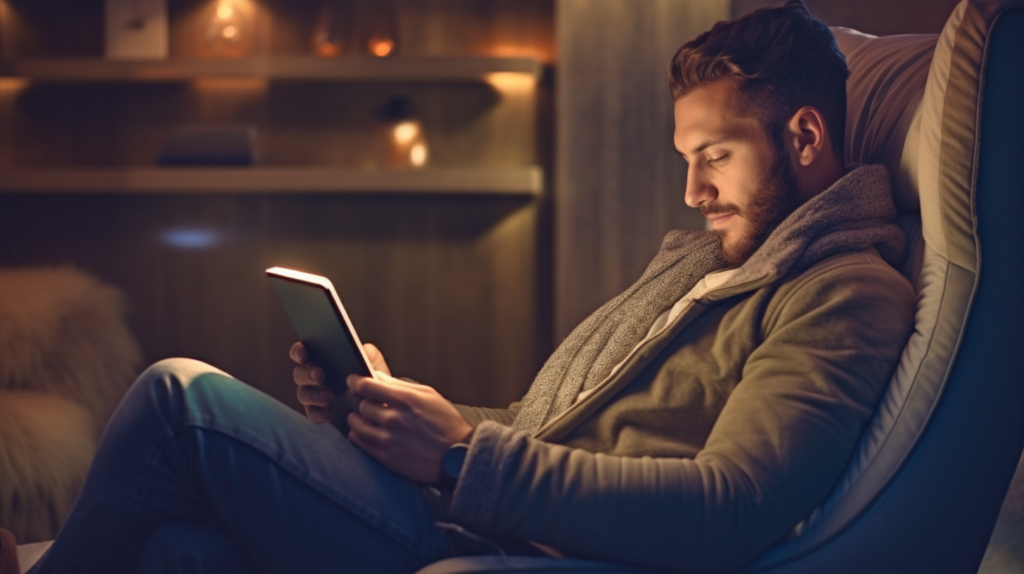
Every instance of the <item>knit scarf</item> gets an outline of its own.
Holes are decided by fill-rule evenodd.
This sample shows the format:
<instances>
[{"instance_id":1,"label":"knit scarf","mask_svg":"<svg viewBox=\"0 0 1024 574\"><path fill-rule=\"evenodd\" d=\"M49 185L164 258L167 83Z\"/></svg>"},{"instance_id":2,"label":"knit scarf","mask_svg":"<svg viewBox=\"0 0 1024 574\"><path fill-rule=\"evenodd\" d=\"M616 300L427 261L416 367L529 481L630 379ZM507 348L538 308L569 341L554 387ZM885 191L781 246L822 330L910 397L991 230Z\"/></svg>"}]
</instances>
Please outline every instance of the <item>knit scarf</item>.
<instances>
[{"instance_id":1,"label":"knit scarf","mask_svg":"<svg viewBox=\"0 0 1024 574\"><path fill-rule=\"evenodd\" d=\"M688 292L707 274L726 267L719 237L716 232L673 230L667 234L657 254L637 282L599 308L575 328L545 363L532 384L512 425L516 429L535 434L548 422L569 408L581 391L594 388L609 378L611 372L644 337L655 320ZM721 289L748 284L755 288L791 273L803 271L828 256L875 247L890 265L898 266L903 258L904 240L902 231L893 221L896 214L886 170L880 164L855 168L828 188L803 204L785 219Z\"/></svg>"}]
</instances>

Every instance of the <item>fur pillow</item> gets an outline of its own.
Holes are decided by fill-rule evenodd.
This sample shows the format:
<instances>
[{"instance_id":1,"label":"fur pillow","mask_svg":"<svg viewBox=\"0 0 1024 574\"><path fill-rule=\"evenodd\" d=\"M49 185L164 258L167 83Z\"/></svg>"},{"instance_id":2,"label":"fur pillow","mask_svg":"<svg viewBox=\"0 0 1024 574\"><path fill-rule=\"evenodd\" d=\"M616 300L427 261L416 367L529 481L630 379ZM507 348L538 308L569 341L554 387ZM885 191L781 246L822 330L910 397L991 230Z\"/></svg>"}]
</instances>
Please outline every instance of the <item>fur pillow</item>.
<instances>
[{"instance_id":1,"label":"fur pillow","mask_svg":"<svg viewBox=\"0 0 1024 574\"><path fill-rule=\"evenodd\" d=\"M82 406L58 397L32 392L0 392L0 524L14 533L19 543L52 539L70 509L81 487L95 451L97 438L95 420Z\"/></svg>"},{"instance_id":2,"label":"fur pillow","mask_svg":"<svg viewBox=\"0 0 1024 574\"><path fill-rule=\"evenodd\" d=\"M54 394L78 403L93 415L98 431L103 427L122 396L139 371L141 360L139 347L124 321L125 303L121 292L75 269L62 268L15 269L0 270L0 389L22 389Z\"/></svg>"}]
</instances>

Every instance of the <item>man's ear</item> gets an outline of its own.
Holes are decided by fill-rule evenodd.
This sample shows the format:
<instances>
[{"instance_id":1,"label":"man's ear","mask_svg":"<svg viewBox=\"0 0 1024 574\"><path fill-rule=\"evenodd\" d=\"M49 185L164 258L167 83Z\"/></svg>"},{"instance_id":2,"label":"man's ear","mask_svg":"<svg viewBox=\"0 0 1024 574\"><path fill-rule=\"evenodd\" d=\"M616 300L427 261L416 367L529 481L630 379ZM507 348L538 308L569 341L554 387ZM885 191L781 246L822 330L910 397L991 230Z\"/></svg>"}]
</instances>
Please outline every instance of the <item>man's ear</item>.
<instances>
[{"instance_id":1,"label":"man's ear","mask_svg":"<svg viewBox=\"0 0 1024 574\"><path fill-rule=\"evenodd\" d=\"M812 165L823 153L831 154L826 124L823 117L817 109L811 106L803 106L790 119L786 126L786 137L790 154L796 164L806 167Z\"/></svg>"}]
</instances>

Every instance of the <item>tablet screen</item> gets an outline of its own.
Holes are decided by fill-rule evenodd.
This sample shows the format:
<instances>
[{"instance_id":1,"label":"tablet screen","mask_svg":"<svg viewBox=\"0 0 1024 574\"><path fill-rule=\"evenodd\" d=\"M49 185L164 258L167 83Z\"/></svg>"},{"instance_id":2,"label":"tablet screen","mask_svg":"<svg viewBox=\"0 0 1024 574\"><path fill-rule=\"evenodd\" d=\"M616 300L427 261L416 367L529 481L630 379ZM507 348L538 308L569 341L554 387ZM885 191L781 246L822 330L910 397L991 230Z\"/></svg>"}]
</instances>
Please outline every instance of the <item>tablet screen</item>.
<instances>
[{"instance_id":1,"label":"tablet screen","mask_svg":"<svg viewBox=\"0 0 1024 574\"><path fill-rule=\"evenodd\" d=\"M336 392L345 388L344 380L350 374L355 373L372 377L368 363L358 338L330 283L326 278L279 268L266 270L273 286L299 338L307 349L310 363L322 367L325 372L325 383Z\"/></svg>"}]
</instances>

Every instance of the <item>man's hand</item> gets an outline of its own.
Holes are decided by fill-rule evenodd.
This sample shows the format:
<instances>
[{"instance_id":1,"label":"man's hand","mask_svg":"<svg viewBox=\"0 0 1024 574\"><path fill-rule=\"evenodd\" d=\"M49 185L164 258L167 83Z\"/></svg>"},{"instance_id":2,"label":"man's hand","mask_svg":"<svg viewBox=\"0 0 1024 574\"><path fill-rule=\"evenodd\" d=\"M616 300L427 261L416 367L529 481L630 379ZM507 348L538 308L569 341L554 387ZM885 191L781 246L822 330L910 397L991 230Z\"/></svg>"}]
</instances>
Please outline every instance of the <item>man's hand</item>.
<instances>
[{"instance_id":1,"label":"man's hand","mask_svg":"<svg viewBox=\"0 0 1024 574\"><path fill-rule=\"evenodd\" d=\"M347 421L350 427L349 440L387 468L419 483L435 483L440 479L441 458L448 448L469 436L473 429L449 402L430 386L395 379L388 374L381 374L376 379L352 374L346 379L350 390L362 398L358 413L350 413Z\"/></svg>"},{"instance_id":2,"label":"man's hand","mask_svg":"<svg viewBox=\"0 0 1024 574\"><path fill-rule=\"evenodd\" d=\"M289 356L297 364L293 371L293 379L297 386L297 396L299 403L303 405L308 418L318 423L334 423L338 416L333 407L334 403L334 395L332 391L323 385L324 377L324 369L308 363L308 354L301 342L297 342L289 349ZM390 376L391 372L380 350L372 344L366 343L362 346L370 361L370 365L375 371Z\"/></svg>"}]
</instances>

